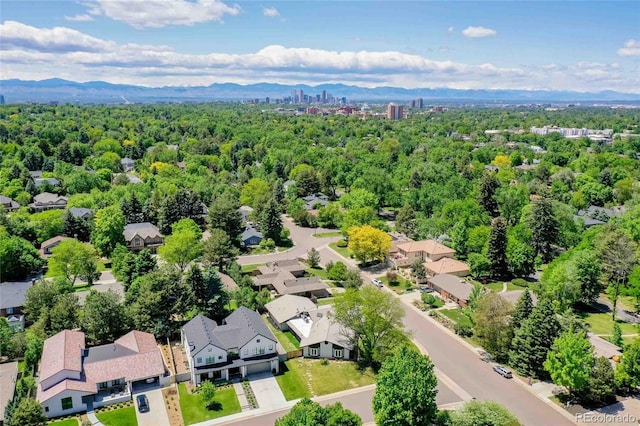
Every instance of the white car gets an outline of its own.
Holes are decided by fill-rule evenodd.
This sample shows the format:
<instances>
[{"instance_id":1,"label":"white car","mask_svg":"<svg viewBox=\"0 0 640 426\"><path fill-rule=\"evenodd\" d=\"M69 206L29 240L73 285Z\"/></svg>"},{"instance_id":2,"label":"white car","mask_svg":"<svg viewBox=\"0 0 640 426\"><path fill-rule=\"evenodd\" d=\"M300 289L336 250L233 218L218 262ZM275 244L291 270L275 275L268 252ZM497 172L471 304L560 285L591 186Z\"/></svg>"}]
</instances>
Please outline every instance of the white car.
<instances>
[{"instance_id":1,"label":"white car","mask_svg":"<svg viewBox=\"0 0 640 426\"><path fill-rule=\"evenodd\" d=\"M373 278L372 283L375 285L380 288L383 287L383 282L378 279L374 279Z\"/></svg>"}]
</instances>

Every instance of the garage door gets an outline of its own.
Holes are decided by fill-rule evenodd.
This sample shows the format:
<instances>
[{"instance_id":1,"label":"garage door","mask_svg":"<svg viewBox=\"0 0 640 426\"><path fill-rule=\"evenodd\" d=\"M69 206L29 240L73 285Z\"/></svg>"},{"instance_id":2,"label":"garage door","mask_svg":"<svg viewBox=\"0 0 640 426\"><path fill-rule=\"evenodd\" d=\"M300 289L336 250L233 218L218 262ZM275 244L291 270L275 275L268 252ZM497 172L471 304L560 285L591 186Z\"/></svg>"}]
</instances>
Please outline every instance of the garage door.
<instances>
[{"instance_id":1,"label":"garage door","mask_svg":"<svg viewBox=\"0 0 640 426\"><path fill-rule=\"evenodd\" d=\"M247 374L253 374L263 372L270 371L270 363L271 362L267 361L265 362L256 364L248 365L247 368Z\"/></svg>"}]
</instances>

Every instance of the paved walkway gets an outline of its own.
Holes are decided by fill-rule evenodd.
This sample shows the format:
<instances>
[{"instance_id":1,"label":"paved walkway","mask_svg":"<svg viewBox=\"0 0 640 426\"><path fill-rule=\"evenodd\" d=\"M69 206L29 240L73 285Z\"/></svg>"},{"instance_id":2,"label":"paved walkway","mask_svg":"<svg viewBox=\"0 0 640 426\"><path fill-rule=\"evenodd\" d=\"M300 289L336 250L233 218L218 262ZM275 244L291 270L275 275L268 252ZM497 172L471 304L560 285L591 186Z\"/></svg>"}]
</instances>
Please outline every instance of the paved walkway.
<instances>
[{"instance_id":1,"label":"paved walkway","mask_svg":"<svg viewBox=\"0 0 640 426\"><path fill-rule=\"evenodd\" d=\"M243 387L242 382L237 382L233 384L233 386L237 396L242 412L249 411L253 409L252 405L249 402L246 395Z\"/></svg>"},{"instance_id":2,"label":"paved walkway","mask_svg":"<svg viewBox=\"0 0 640 426\"><path fill-rule=\"evenodd\" d=\"M253 375L248 379L259 407L266 410L280 409L279 408L285 407L287 402L275 378L271 372Z\"/></svg>"},{"instance_id":3,"label":"paved walkway","mask_svg":"<svg viewBox=\"0 0 640 426\"><path fill-rule=\"evenodd\" d=\"M87 417L93 426L105 426L98 419L95 414L93 406L93 402L88 402L87 405L87 414L86 412Z\"/></svg>"}]
</instances>

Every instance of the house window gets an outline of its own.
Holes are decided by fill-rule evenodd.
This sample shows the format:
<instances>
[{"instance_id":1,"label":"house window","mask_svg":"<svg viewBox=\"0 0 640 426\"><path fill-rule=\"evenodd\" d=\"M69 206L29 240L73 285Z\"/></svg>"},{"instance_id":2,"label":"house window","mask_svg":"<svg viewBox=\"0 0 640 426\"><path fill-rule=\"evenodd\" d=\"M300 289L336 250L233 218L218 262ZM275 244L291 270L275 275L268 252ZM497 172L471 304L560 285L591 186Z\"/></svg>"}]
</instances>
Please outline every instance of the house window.
<instances>
[{"instance_id":1,"label":"house window","mask_svg":"<svg viewBox=\"0 0 640 426\"><path fill-rule=\"evenodd\" d=\"M273 343L269 344L268 349L270 351L274 350L273 349L273 344L271 344Z\"/></svg>"},{"instance_id":2,"label":"house window","mask_svg":"<svg viewBox=\"0 0 640 426\"><path fill-rule=\"evenodd\" d=\"M116 386L121 382L118 380L113 380L111 383L112 386Z\"/></svg>"},{"instance_id":3,"label":"house window","mask_svg":"<svg viewBox=\"0 0 640 426\"><path fill-rule=\"evenodd\" d=\"M222 355L218 355L218 360L222 360L223 358L223 356Z\"/></svg>"},{"instance_id":4,"label":"house window","mask_svg":"<svg viewBox=\"0 0 640 426\"><path fill-rule=\"evenodd\" d=\"M319 356L319 348L311 347L309 349L309 356L315 357Z\"/></svg>"},{"instance_id":5,"label":"house window","mask_svg":"<svg viewBox=\"0 0 640 426\"><path fill-rule=\"evenodd\" d=\"M14 312L14 311L13 307L10 307L6 308L6 314L9 315L13 314Z\"/></svg>"},{"instance_id":6,"label":"house window","mask_svg":"<svg viewBox=\"0 0 640 426\"><path fill-rule=\"evenodd\" d=\"M341 349L334 349L334 358L343 358L343 350Z\"/></svg>"},{"instance_id":7,"label":"house window","mask_svg":"<svg viewBox=\"0 0 640 426\"><path fill-rule=\"evenodd\" d=\"M259 343L260 343L260 339L257 339L256 342Z\"/></svg>"},{"instance_id":8,"label":"house window","mask_svg":"<svg viewBox=\"0 0 640 426\"><path fill-rule=\"evenodd\" d=\"M134 246L138 247L143 245L143 243L141 239L140 238L136 238L132 241L134 242Z\"/></svg>"},{"instance_id":9,"label":"house window","mask_svg":"<svg viewBox=\"0 0 640 426\"><path fill-rule=\"evenodd\" d=\"M258 354L258 348L254 347L253 350L253 354L254 356Z\"/></svg>"},{"instance_id":10,"label":"house window","mask_svg":"<svg viewBox=\"0 0 640 426\"><path fill-rule=\"evenodd\" d=\"M61 399L62 410L66 410L71 409L73 408L73 404L72 397L69 397Z\"/></svg>"},{"instance_id":11,"label":"house window","mask_svg":"<svg viewBox=\"0 0 640 426\"><path fill-rule=\"evenodd\" d=\"M260 347L259 352L260 356L261 355L265 354L265 349L264 347Z\"/></svg>"},{"instance_id":12,"label":"house window","mask_svg":"<svg viewBox=\"0 0 640 426\"><path fill-rule=\"evenodd\" d=\"M108 383L106 382L102 382L100 383L99 384L99 388L100 390L105 389L107 389L108 385Z\"/></svg>"},{"instance_id":13,"label":"house window","mask_svg":"<svg viewBox=\"0 0 640 426\"><path fill-rule=\"evenodd\" d=\"M206 362L207 364L211 364L215 363L215 357L208 357L206 358Z\"/></svg>"},{"instance_id":14,"label":"house window","mask_svg":"<svg viewBox=\"0 0 640 426\"><path fill-rule=\"evenodd\" d=\"M200 357L198 357L196 363L197 364L201 364L202 362L202 358Z\"/></svg>"},{"instance_id":15,"label":"house window","mask_svg":"<svg viewBox=\"0 0 640 426\"><path fill-rule=\"evenodd\" d=\"M45 412L49 412L49 407L47 406L45 406L44 409Z\"/></svg>"}]
</instances>

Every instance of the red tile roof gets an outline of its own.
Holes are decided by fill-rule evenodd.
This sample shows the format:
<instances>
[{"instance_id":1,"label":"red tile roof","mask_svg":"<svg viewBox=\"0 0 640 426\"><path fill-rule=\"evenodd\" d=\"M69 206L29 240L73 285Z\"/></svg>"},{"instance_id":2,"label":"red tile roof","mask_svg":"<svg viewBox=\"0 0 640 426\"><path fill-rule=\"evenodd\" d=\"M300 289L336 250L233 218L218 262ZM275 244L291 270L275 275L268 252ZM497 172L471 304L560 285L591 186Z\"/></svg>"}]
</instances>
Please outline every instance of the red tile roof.
<instances>
[{"instance_id":1,"label":"red tile roof","mask_svg":"<svg viewBox=\"0 0 640 426\"><path fill-rule=\"evenodd\" d=\"M42 357L40 365L40 380L45 380L64 370L79 372L83 371L82 370L81 349L85 349L85 344L84 333L76 331L65 330L45 340L43 348Z\"/></svg>"},{"instance_id":2,"label":"red tile roof","mask_svg":"<svg viewBox=\"0 0 640 426\"><path fill-rule=\"evenodd\" d=\"M400 243L396 245L398 249L402 250L407 253L418 252L422 251L423 252L430 256L440 254L454 254L455 250L441 244L434 240L425 240L421 241L412 241Z\"/></svg>"}]
</instances>

